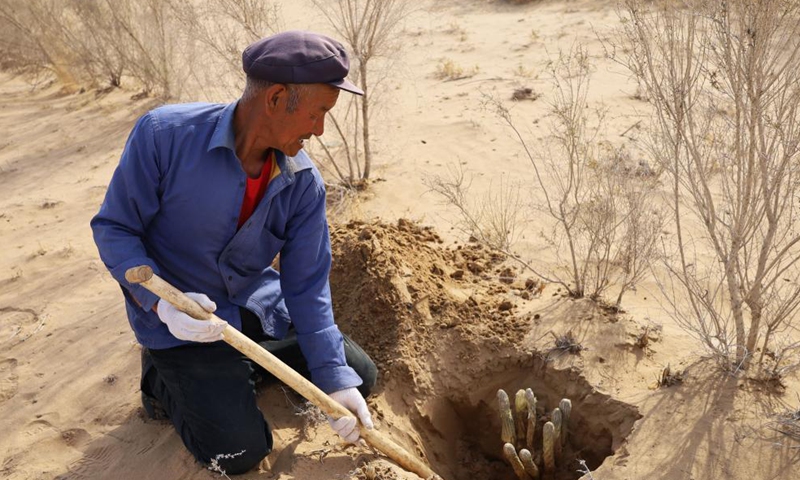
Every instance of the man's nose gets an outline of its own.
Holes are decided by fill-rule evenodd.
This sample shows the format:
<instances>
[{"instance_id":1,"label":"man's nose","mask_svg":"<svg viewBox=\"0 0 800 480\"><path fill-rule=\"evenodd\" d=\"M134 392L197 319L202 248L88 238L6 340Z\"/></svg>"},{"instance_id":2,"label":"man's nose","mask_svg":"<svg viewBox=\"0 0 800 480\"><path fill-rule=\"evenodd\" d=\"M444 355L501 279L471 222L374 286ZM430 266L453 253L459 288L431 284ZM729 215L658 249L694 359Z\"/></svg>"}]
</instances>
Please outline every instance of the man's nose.
<instances>
[{"instance_id":1,"label":"man's nose","mask_svg":"<svg viewBox=\"0 0 800 480\"><path fill-rule=\"evenodd\" d=\"M316 121L313 128L312 133L318 137L323 135L324 131L325 115L323 115Z\"/></svg>"}]
</instances>

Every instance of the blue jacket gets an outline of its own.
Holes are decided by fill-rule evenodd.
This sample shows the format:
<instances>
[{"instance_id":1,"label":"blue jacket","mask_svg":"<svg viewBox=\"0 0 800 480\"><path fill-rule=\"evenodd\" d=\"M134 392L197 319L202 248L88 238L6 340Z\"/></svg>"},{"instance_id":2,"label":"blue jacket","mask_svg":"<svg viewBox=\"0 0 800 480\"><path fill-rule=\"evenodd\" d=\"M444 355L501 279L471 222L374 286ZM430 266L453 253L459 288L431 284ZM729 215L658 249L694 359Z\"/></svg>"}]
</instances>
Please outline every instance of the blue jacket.
<instances>
[{"instance_id":1,"label":"blue jacket","mask_svg":"<svg viewBox=\"0 0 800 480\"><path fill-rule=\"evenodd\" d=\"M319 173L303 150L293 158L276 151L276 167L266 193L249 220L237 232L237 222L245 191L246 175L235 153L233 114L237 104L195 104L168 105L151 111L139 119L131 133L98 214L90 221L102 261L123 288L128 318L138 341L147 348L162 349L187 343L173 337L152 309L158 298L139 285L131 285L124 279L125 270L138 265L150 265L158 275L181 290L205 293L217 304L216 314L241 331L240 307L245 307L260 317L265 334L282 339L293 322L301 349L308 363L313 382L327 393L361 384L361 380L345 361L342 335L334 323L328 279L331 262L331 249L325 209L325 186ZM269 266L280 251L280 273Z\"/></svg>"}]
</instances>

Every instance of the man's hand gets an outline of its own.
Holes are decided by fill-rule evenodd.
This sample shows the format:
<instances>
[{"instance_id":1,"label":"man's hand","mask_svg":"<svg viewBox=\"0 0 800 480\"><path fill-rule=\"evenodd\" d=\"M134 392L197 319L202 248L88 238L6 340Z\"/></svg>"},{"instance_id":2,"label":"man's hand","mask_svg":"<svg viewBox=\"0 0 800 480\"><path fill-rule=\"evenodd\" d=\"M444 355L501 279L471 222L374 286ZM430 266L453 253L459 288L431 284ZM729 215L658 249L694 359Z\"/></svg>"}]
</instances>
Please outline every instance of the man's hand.
<instances>
[{"instance_id":1,"label":"man's hand","mask_svg":"<svg viewBox=\"0 0 800 480\"><path fill-rule=\"evenodd\" d=\"M198 320L179 310L162 298L157 304L156 311L159 317L167 326L171 334L181 340L200 342L212 342L222 340L222 332L227 324L218 320ZM205 310L211 313L216 310L216 304L204 294L196 293L185 293L188 297L194 300Z\"/></svg>"},{"instance_id":2,"label":"man's hand","mask_svg":"<svg viewBox=\"0 0 800 480\"><path fill-rule=\"evenodd\" d=\"M368 429L373 429L373 423L366 403L360 392L355 388L349 388L331 393L330 397L357 415L362 424ZM356 418L347 416L335 420L328 416L328 421L332 428L348 443L356 443L360 437L360 433L357 425Z\"/></svg>"}]
</instances>

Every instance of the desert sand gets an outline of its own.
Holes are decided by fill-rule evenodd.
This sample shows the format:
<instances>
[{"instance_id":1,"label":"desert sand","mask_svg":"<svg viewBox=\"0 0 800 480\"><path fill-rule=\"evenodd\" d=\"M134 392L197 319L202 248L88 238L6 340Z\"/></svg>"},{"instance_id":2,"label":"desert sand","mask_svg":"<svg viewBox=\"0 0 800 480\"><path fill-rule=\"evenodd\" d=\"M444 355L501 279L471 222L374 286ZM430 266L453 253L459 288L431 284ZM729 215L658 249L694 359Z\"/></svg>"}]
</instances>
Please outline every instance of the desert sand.
<instances>
[{"instance_id":1,"label":"desert sand","mask_svg":"<svg viewBox=\"0 0 800 480\"><path fill-rule=\"evenodd\" d=\"M496 390L534 389L543 411L550 411L565 397L573 401L573 417L565 457L585 460L593 473L581 476L576 462L565 462L557 479L637 480L664 479L788 480L800 478L800 445L769 428L776 413L800 408L800 381L794 375L780 389L722 373L703 357L699 345L668 317L654 285L644 285L625 297L623 315L605 311L589 300L571 300L552 284L540 289L532 274L471 242L455 227L456 212L427 191L423 180L459 163L475 175L476 195L504 175L529 182L528 194L536 196L530 164L509 129L481 104L484 93L508 100L515 88L530 87L543 97L509 104L532 143L548 134L543 117L552 86L542 73L549 58L578 41L586 44L594 65L590 101L609 109L606 136L614 143L630 142L620 134L649 114L647 104L633 97L636 87L622 68L604 56L601 40L618 22L613 3L602 1L548 1L522 5L483 0L423 2L405 24L403 44L380 111L375 115L376 179L333 223L334 266L331 278L337 322L375 359L381 372L376 393L369 400L378 427L411 451L425 457L446 480L510 480L516 477L501 457L500 424L495 402ZM56 83L34 88L24 79L1 74L0 87L0 321L0 479L177 479L221 477L196 463L167 422L146 419L139 401L139 348L127 324L119 288L100 262L89 227L134 121L157 103L124 90L63 93ZM275 383L263 386L259 404L275 430L275 450L258 469L239 477L245 479L417 479L367 447L342 445L319 415L286 387ZM307 1L284 2L282 13L287 28L331 30ZM514 248L522 257L548 264L537 236L528 235ZM585 349L577 354L553 351L553 336L572 330ZM473 74L452 82L435 78L436 65L446 58ZM656 389L656 377L666 365L686 373L682 384ZM646 326L652 327L648 348L637 347L636 340Z\"/></svg>"}]
</instances>

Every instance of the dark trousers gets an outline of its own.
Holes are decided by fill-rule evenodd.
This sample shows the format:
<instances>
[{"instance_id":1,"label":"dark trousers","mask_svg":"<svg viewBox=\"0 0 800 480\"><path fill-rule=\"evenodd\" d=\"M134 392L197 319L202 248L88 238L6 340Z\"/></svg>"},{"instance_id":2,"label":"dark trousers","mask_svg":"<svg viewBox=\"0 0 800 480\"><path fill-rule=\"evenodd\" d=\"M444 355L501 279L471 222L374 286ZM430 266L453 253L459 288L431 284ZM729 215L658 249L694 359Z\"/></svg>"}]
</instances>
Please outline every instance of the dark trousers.
<instances>
[{"instance_id":1,"label":"dark trousers","mask_svg":"<svg viewBox=\"0 0 800 480\"><path fill-rule=\"evenodd\" d=\"M209 464L214 459L227 474L244 473L256 466L272 450L273 442L270 427L256 403L255 374L274 379L258 365L224 342L198 343L162 350L143 350L142 393L158 400L188 449L200 463ZM255 315L243 310L243 332L299 373L309 378L307 366L293 331L285 339L277 340L263 335ZM344 348L347 362L364 381L359 389L366 398L376 381L378 369L369 357L353 340L344 335Z\"/></svg>"}]
</instances>

